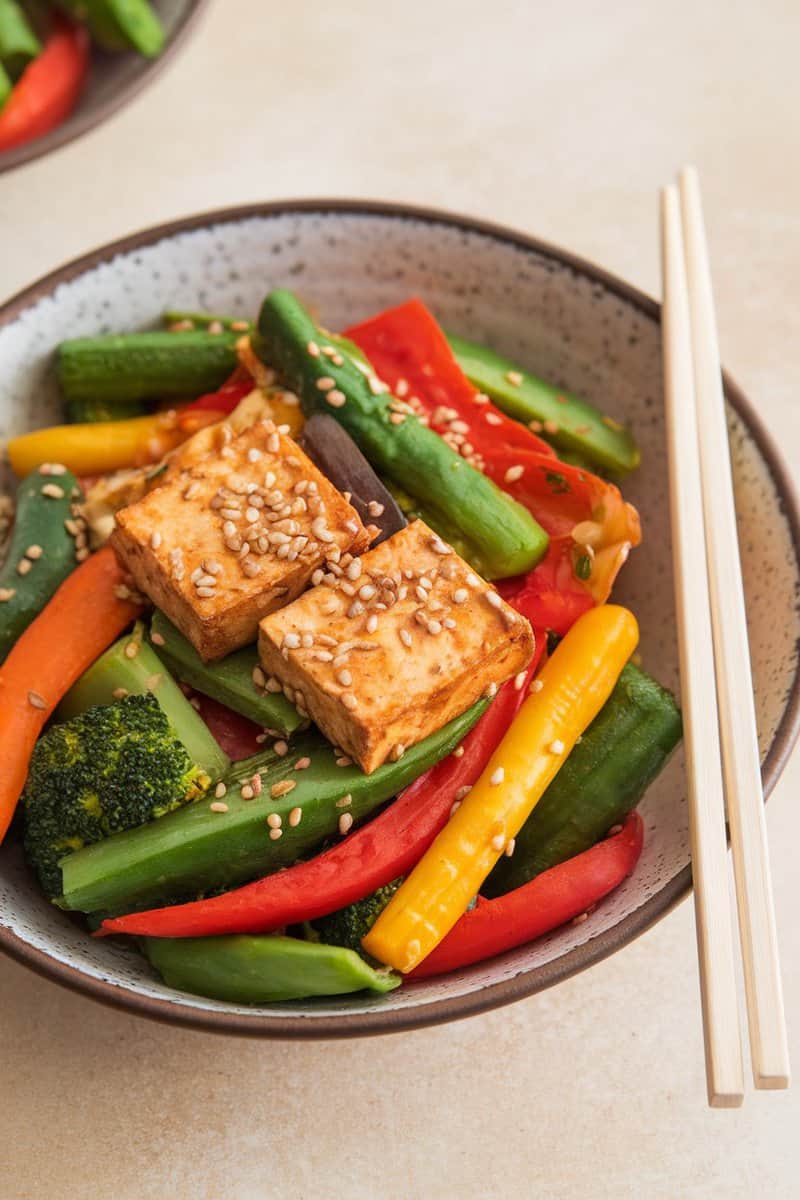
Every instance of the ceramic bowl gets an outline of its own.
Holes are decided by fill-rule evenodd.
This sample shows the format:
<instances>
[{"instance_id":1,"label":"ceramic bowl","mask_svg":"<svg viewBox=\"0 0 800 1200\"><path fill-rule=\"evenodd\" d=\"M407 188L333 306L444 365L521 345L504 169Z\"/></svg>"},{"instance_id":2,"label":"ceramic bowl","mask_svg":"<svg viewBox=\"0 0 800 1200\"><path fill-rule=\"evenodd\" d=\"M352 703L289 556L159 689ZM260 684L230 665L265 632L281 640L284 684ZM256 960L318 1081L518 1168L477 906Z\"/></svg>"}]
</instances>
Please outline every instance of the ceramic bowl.
<instances>
[{"instance_id":1,"label":"ceramic bowl","mask_svg":"<svg viewBox=\"0 0 800 1200\"><path fill-rule=\"evenodd\" d=\"M93 46L89 75L80 101L70 116L56 128L42 137L0 154L0 173L33 160L78 137L106 119L131 99L155 77L186 37L207 0L154 0L154 6L162 20L167 36L163 52L157 59L149 60L134 53L110 53Z\"/></svg>"},{"instance_id":2,"label":"ceramic bowl","mask_svg":"<svg viewBox=\"0 0 800 1200\"><path fill-rule=\"evenodd\" d=\"M153 326L164 308L203 308L252 315L269 287L290 286L318 306L325 324L336 329L414 294L425 298L448 328L489 344L537 373L584 396L633 427L642 448L642 467L624 486L643 519L644 540L623 572L615 595L639 616L644 666L667 686L678 687L664 439L658 307L653 301L586 262L508 230L445 214L378 204L317 201L266 205L205 215L142 233L97 251L53 273L0 310L0 436L59 419L59 403L51 369L53 349L63 338ZM682 758L678 754L642 802L647 843L634 875L579 925L570 925L532 944L448 977L405 986L385 997L302 1002L251 1009L176 993L158 981L142 959L122 946L91 940L81 928L46 902L29 873L13 838L0 850L0 946L52 979L140 1014L231 1033L289 1037L354 1036L409 1028L474 1014L552 985L625 945L685 896L691 885ZM759 729L767 792L775 783L799 728L798 646L800 642L798 522L793 491L775 449L739 388L728 378L726 385Z\"/></svg>"}]
</instances>

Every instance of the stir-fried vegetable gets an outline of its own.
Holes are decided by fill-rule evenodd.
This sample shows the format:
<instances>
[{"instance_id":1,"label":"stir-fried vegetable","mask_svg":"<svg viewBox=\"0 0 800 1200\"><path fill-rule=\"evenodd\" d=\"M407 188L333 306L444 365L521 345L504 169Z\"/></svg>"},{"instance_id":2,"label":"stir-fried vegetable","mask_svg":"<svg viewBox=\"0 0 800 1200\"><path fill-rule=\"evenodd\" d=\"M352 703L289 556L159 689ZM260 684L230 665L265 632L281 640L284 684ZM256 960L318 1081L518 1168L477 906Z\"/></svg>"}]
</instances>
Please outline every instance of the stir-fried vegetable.
<instances>
[{"instance_id":1,"label":"stir-fried vegetable","mask_svg":"<svg viewBox=\"0 0 800 1200\"><path fill-rule=\"evenodd\" d=\"M57 17L38 57L27 66L0 110L0 153L43 135L64 121L76 105L82 91L88 67L89 55L88 38L83 28Z\"/></svg>"},{"instance_id":2,"label":"stir-fried vegetable","mask_svg":"<svg viewBox=\"0 0 800 1200\"><path fill-rule=\"evenodd\" d=\"M508 848L579 737L601 709L638 641L638 626L630 611L616 606L603 606L584 614L565 637L540 673L537 690L529 696L508 733L501 741L474 787L387 907L363 943L365 949L376 958L404 972L412 971L450 931L497 861Z\"/></svg>"}]
</instances>

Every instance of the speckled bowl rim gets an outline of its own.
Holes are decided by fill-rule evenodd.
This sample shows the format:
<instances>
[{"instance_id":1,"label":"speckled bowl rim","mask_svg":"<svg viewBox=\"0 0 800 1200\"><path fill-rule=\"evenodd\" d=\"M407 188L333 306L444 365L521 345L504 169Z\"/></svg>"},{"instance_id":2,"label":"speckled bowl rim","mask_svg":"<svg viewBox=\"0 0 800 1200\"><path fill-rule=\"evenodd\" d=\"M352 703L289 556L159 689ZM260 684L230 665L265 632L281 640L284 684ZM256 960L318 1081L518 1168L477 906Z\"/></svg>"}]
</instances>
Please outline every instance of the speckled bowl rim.
<instances>
[{"instance_id":1,"label":"speckled bowl rim","mask_svg":"<svg viewBox=\"0 0 800 1200\"><path fill-rule=\"evenodd\" d=\"M189 0L188 7L176 24L158 58L142 61L141 69L129 82L101 103L89 107L82 111L79 102L75 110L65 121L45 135L6 152L0 152L0 174L33 161L75 140L109 118L137 95L154 80L184 42L209 0Z\"/></svg>"},{"instance_id":2,"label":"speckled bowl rim","mask_svg":"<svg viewBox=\"0 0 800 1200\"><path fill-rule=\"evenodd\" d=\"M79 969L54 960L0 924L0 949L46 978L112 1006L159 1021L209 1032L290 1040L362 1037L431 1026L482 1013L538 993L597 963L642 934L688 896L692 885L691 866L687 866L632 914L588 942L543 965L520 972L516 977L467 995L437 1001L406 1011L377 1010L365 1013L290 1017L257 1013L251 1015L191 1009L168 1000L154 998L84 975ZM494 223L441 210L390 202L340 199L289 199L214 210L146 229L81 256L45 276L0 306L0 328L12 322L19 314L67 282L113 258L192 230L251 219L313 213L384 217L437 224L487 236L563 264L638 308L646 317L660 320L660 306L654 299L587 260L532 237ZM768 467L796 547L800 547L800 515L795 487L778 449L748 399L727 372L723 372L725 396L745 424ZM800 669L798 665L782 717L762 767L765 797L772 792L800 732Z\"/></svg>"}]
</instances>

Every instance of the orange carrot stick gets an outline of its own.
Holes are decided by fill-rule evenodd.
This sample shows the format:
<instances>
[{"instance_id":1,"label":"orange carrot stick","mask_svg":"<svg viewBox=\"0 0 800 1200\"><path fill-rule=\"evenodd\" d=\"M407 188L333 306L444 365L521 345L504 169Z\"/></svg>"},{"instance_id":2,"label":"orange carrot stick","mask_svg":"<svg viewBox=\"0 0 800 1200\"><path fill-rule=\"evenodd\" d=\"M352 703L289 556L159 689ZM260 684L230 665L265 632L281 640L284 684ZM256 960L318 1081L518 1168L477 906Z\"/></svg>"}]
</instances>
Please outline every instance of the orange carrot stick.
<instances>
[{"instance_id":1,"label":"orange carrot stick","mask_svg":"<svg viewBox=\"0 0 800 1200\"><path fill-rule=\"evenodd\" d=\"M25 783L30 757L40 732L66 691L141 612L141 604L126 595L124 571L110 546L87 558L61 585L47 605L17 641L0 669L0 843L7 831Z\"/></svg>"}]
</instances>

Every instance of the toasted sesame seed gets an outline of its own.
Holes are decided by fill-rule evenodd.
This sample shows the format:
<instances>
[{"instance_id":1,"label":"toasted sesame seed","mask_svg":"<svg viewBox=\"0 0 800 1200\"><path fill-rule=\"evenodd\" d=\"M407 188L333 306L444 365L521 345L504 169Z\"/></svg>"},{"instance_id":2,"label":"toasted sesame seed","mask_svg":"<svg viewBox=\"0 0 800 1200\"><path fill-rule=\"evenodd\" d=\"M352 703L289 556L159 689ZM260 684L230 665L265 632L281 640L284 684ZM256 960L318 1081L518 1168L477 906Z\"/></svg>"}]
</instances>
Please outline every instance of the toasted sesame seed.
<instances>
[{"instance_id":1,"label":"toasted sesame seed","mask_svg":"<svg viewBox=\"0 0 800 1200\"><path fill-rule=\"evenodd\" d=\"M153 550L157 550L161 546L163 539L161 532L159 530L155 530L151 533L150 540L150 546Z\"/></svg>"},{"instance_id":2,"label":"toasted sesame seed","mask_svg":"<svg viewBox=\"0 0 800 1200\"><path fill-rule=\"evenodd\" d=\"M529 687L529 693L537 693L542 690L544 685L542 681L538 679L533 679Z\"/></svg>"},{"instance_id":3,"label":"toasted sesame seed","mask_svg":"<svg viewBox=\"0 0 800 1200\"><path fill-rule=\"evenodd\" d=\"M63 488L55 484L49 483L42 486L41 491L42 495L49 498L60 499L64 498L65 492Z\"/></svg>"},{"instance_id":4,"label":"toasted sesame seed","mask_svg":"<svg viewBox=\"0 0 800 1200\"><path fill-rule=\"evenodd\" d=\"M348 793L343 796L337 801L335 806L338 808L348 808L352 803L352 795Z\"/></svg>"},{"instance_id":5,"label":"toasted sesame seed","mask_svg":"<svg viewBox=\"0 0 800 1200\"><path fill-rule=\"evenodd\" d=\"M225 803L221 801L214 801L209 806L210 811L217 813L225 813L229 811L229 806Z\"/></svg>"},{"instance_id":6,"label":"toasted sesame seed","mask_svg":"<svg viewBox=\"0 0 800 1200\"><path fill-rule=\"evenodd\" d=\"M373 633L376 631L378 623L378 619L376 614L372 614L367 618L366 625L366 631L369 633Z\"/></svg>"},{"instance_id":7,"label":"toasted sesame seed","mask_svg":"<svg viewBox=\"0 0 800 1200\"><path fill-rule=\"evenodd\" d=\"M0 602L9 602L16 594L16 590L14 589L2 587L4 588L0 588Z\"/></svg>"},{"instance_id":8,"label":"toasted sesame seed","mask_svg":"<svg viewBox=\"0 0 800 1200\"><path fill-rule=\"evenodd\" d=\"M116 700L120 700L124 698L130 694L127 688L121 687L116 687L112 692L112 698Z\"/></svg>"},{"instance_id":9,"label":"toasted sesame seed","mask_svg":"<svg viewBox=\"0 0 800 1200\"><path fill-rule=\"evenodd\" d=\"M336 388L336 380L329 376L322 376L316 380L316 387L321 391L328 391Z\"/></svg>"},{"instance_id":10,"label":"toasted sesame seed","mask_svg":"<svg viewBox=\"0 0 800 1200\"><path fill-rule=\"evenodd\" d=\"M484 594L488 604L495 609L500 609L503 603L501 598L497 592L493 590L487 590Z\"/></svg>"},{"instance_id":11,"label":"toasted sesame seed","mask_svg":"<svg viewBox=\"0 0 800 1200\"><path fill-rule=\"evenodd\" d=\"M346 669L339 670L336 675L337 682L344 687L350 687L352 684L352 675L350 671Z\"/></svg>"},{"instance_id":12,"label":"toasted sesame seed","mask_svg":"<svg viewBox=\"0 0 800 1200\"><path fill-rule=\"evenodd\" d=\"M502 851L506 843L505 838L503 834L498 834L491 838L491 845L494 850L498 851Z\"/></svg>"},{"instance_id":13,"label":"toasted sesame seed","mask_svg":"<svg viewBox=\"0 0 800 1200\"><path fill-rule=\"evenodd\" d=\"M524 474L524 467L521 465L513 465L507 469L504 475L504 481L507 483L517 482Z\"/></svg>"},{"instance_id":14,"label":"toasted sesame seed","mask_svg":"<svg viewBox=\"0 0 800 1200\"><path fill-rule=\"evenodd\" d=\"M32 564L30 560L26 558L22 558L17 565L16 570L20 576L24 576L28 574L32 568Z\"/></svg>"},{"instance_id":15,"label":"toasted sesame seed","mask_svg":"<svg viewBox=\"0 0 800 1200\"><path fill-rule=\"evenodd\" d=\"M269 836L271 840L279 840L282 836L282 829L279 827L275 827L269 829Z\"/></svg>"},{"instance_id":16,"label":"toasted sesame seed","mask_svg":"<svg viewBox=\"0 0 800 1200\"><path fill-rule=\"evenodd\" d=\"M402 743L398 743L391 749L390 756L391 761L399 761L404 756L406 749L405 745Z\"/></svg>"},{"instance_id":17,"label":"toasted sesame seed","mask_svg":"<svg viewBox=\"0 0 800 1200\"><path fill-rule=\"evenodd\" d=\"M385 512L385 506L377 501L373 500L368 503L367 508L369 515L375 517L379 517Z\"/></svg>"},{"instance_id":18,"label":"toasted sesame seed","mask_svg":"<svg viewBox=\"0 0 800 1200\"><path fill-rule=\"evenodd\" d=\"M574 917L571 923L573 925L580 925L588 919L588 912L584 912Z\"/></svg>"},{"instance_id":19,"label":"toasted sesame seed","mask_svg":"<svg viewBox=\"0 0 800 1200\"><path fill-rule=\"evenodd\" d=\"M449 817L452 818L461 806L461 800L456 799L451 806L449 813Z\"/></svg>"},{"instance_id":20,"label":"toasted sesame seed","mask_svg":"<svg viewBox=\"0 0 800 1200\"><path fill-rule=\"evenodd\" d=\"M452 757L459 758L463 756L465 752L465 749L463 745L460 745L452 751Z\"/></svg>"},{"instance_id":21,"label":"toasted sesame seed","mask_svg":"<svg viewBox=\"0 0 800 1200\"><path fill-rule=\"evenodd\" d=\"M124 649L124 654L126 658L133 659L138 655L140 647L140 642L131 639L126 645Z\"/></svg>"},{"instance_id":22,"label":"toasted sesame seed","mask_svg":"<svg viewBox=\"0 0 800 1200\"><path fill-rule=\"evenodd\" d=\"M295 781L286 779L270 786L270 794L272 798L278 798L283 796L294 790L297 785Z\"/></svg>"},{"instance_id":23,"label":"toasted sesame seed","mask_svg":"<svg viewBox=\"0 0 800 1200\"><path fill-rule=\"evenodd\" d=\"M278 813L274 812L269 814L266 819L267 823L270 828L280 828L282 824L282 816Z\"/></svg>"},{"instance_id":24,"label":"toasted sesame seed","mask_svg":"<svg viewBox=\"0 0 800 1200\"><path fill-rule=\"evenodd\" d=\"M402 424L406 419L405 414L396 412L391 412L389 416L389 421L394 425L398 426Z\"/></svg>"},{"instance_id":25,"label":"toasted sesame seed","mask_svg":"<svg viewBox=\"0 0 800 1200\"><path fill-rule=\"evenodd\" d=\"M339 832L342 836L346 835L353 826L354 820L351 813L346 812L341 815L338 822L338 828Z\"/></svg>"},{"instance_id":26,"label":"toasted sesame seed","mask_svg":"<svg viewBox=\"0 0 800 1200\"><path fill-rule=\"evenodd\" d=\"M33 691L28 691L28 700L31 705L36 708L42 710L47 709L47 704L44 698L37 692Z\"/></svg>"},{"instance_id":27,"label":"toasted sesame seed","mask_svg":"<svg viewBox=\"0 0 800 1200\"><path fill-rule=\"evenodd\" d=\"M75 557L77 562L80 563L86 560L90 556L90 551L88 547L84 547L82 548L76 549Z\"/></svg>"},{"instance_id":28,"label":"toasted sesame seed","mask_svg":"<svg viewBox=\"0 0 800 1200\"><path fill-rule=\"evenodd\" d=\"M559 433L559 427L558 423L552 420L546 420L543 424L544 431L552 435Z\"/></svg>"},{"instance_id":29,"label":"toasted sesame seed","mask_svg":"<svg viewBox=\"0 0 800 1200\"><path fill-rule=\"evenodd\" d=\"M284 635L282 646L288 649L296 649L300 647L300 635L291 632Z\"/></svg>"},{"instance_id":30,"label":"toasted sesame seed","mask_svg":"<svg viewBox=\"0 0 800 1200\"><path fill-rule=\"evenodd\" d=\"M315 341L312 340L307 343L306 349L308 354L313 358L318 358L320 355L320 349Z\"/></svg>"},{"instance_id":31,"label":"toasted sesame seed","mask_svg":"<svg viewBox=\"0 0 800 1200\"><path fill-rule=\"evenodd\" d=\"M504 853L506 857L512 857L514 853L516 842L515 838L511 837L506 844Z\"/></svg>"},{"instance_id":32,"label":"toasted sesame seed","mask_svg":"<svg viewBox=\"0 0 800 1200\"><path fill-rule=\"evenodd\" d=\"M266 446L268 451L273 454L277 454L280 449L280 437L278 433L274 431L267 439Z\"/></svg>"},{"instance_id":33,"label":"toasted sesame seed","mask_svg":"<svg viewBox=\"0 0 800 1200\"><path fill-rule=\"evenodd\" d=\"M311 759L307 756L303 756L296 761L293 768L295 770L304 770L311 766Z\"/></svg>"},{"instance_id":34,"label":"toasted sesame seed","mask_svg":"<svg viewBox=\"0 0 800 1200\"><path fill-rule=\"evenodd\" d=\"M288 751L288 745L286 741L282 739L278 739L274 744L272 748L279 757L282 757L286 755Z\"/></svg>"},{"instance_id":35,"label":"toasted sesame seed","mask_svg":"<svg viewBox=\"0 0 800 1200\"><path fill-rule=\"evenodd\" d=\"M39 469L39 473L44 476L60 476L66 473L67 469L65 465L58 463L45 463L40 465Z\"/></svg>"},{"instance_id":36,"label":"toasted sesame seed","mask_svg":"<svg viewBox=\"0 0 800 1200\"><path fill-rule=\"evenodd\" d=\"M557 755L563 754L565 749L565 743L560 739L556 739L551 743L549 748L552 754Z\"/></svg>"},{"instance_id":37,"label":"toasted sesame seed","mask_svg":"<svg viewBox=\"0 0 800 1200\"><path fill-rule=\"evenodd\" d=\"M498 690L498 686L496 682L491 682L485 690L484 695L486 698L491 699L496 695Z\"/></svg>"},{"instance_id":38,"label":"toasted sesame seed","mask_svg":"<svg viewBox=\"0 0 800 1200\"><path fill-rule=\"evenodd\" d=\"M341 755L335 759L336 767L346 767L352 765L352 760L349 756L345 755Z\"/></svg>"},{"instance_id":39,"label":"toasted sesame seed","mask_svg":"<svg viewBox=\"0 0 800 1200\"><path fill-rule=\"evenodd\" d=\"M405 629L401 629L399 632L399 636L402 643L409 649L412 645L412 637L409 631Z\"/></svg>"},{"instance_id":40,"label":"toasted sesame seed","mask_svg":"<svg viewBox=\"0 0 800 1200\"><path fill-rule=\"evenodd\" d=\"M356 708L358 703L356 697L351 693L343 693L341 697L342 704L349 710L352 711Z\"/></svg>"},{"instance_id":41,"label":"toasted sesame seed","mask_svg":"<svg viewBox=\"0 0 800 1200\"><path fill-rule=\"evenodd\" d=\"M328 391L325 397L327 403L336 408L342 407L346 402L346 395L340 390L335 388Z\"/></svg>"},{"instance_id":42,"label":"toasted sesame seed","mask_svg":"<svg viewBox=\"0 0 800 1200\"><path fill-rule=\"evenodd\" d=\"M492 774L489 781L492 786L498 786L505 780L505 772L503 766L497 768Z\"/></svg>"},{"instance_id":43,"label":"toasted sesame seed","mask_svg":"<svg viewBox=\"0 0 800 1200\"><path fill-rule=\"evenodd\" d=\"M509 370L505 376L506 380L514 386L520 386L523 381L523 377L521 373L517 371Z\"/></svg>"},{"instance_id":44,"label":"toasted sesame seed","mask_svg":"<svg viewBox=\"0 0 800 1200\"><path fill-rule=\"evenodd\" d=\"M429 621L428 622L426 627L428 633L433 636L438 636L442 631L442 625L438 620L434 619Z\"/></svg>"},{"instance_id":45,"label":"toasted sesame seed","mask_svg":"<svg viewBox=\"0 0 800 1200\"><path fill-rule=\"evenodd\" d=\"M240 793L243 800L249 800L253 799L255 794L251 784L243 784L240 789Z\"/></svg>"},{"instance_id":46,"label":"toasted sesame seed","mask_svg":"<svg viewBox=\"0 0 800 1200\"><path fill-rule=\"evenodd\" d=\"M44 554L43 548L37 544L32 544L25 552L25 557L33 561L39 560Z\"/></svg>"},{"instance_id":47,"label":"toasted sesame seed","mask_svg":"<svg viewBox=\"0 0 800 1200\"><path fill-rule=\"evenodd\" d=\"M523 670L516 675L514 679L514 687L517 691L521 690L524 685L526 677L527 672Z\"/></svg>"},{"instance_id":48,"label":"toasted sesame seed","mask_svg":"<svg viewBox=\"0 0 800 1200\"><path fill-rule=\"evenodd\" d=\"M214 795L219 799L225 796L227 792L227 787L224 782L220 781L216 786L214 790Z\"/></svg>"},{"instance_id":49,"label":"toasted sesame seed","mask_svg":"<svg viewBox=\"0 0 800 1200\"><path fill-rule=\"evenodd\" d=\"M203 599L208 599L216 596L216 590L215 586L202 585L204 586L196 586L196 596Z\"/></svg>"}]
</instances>

